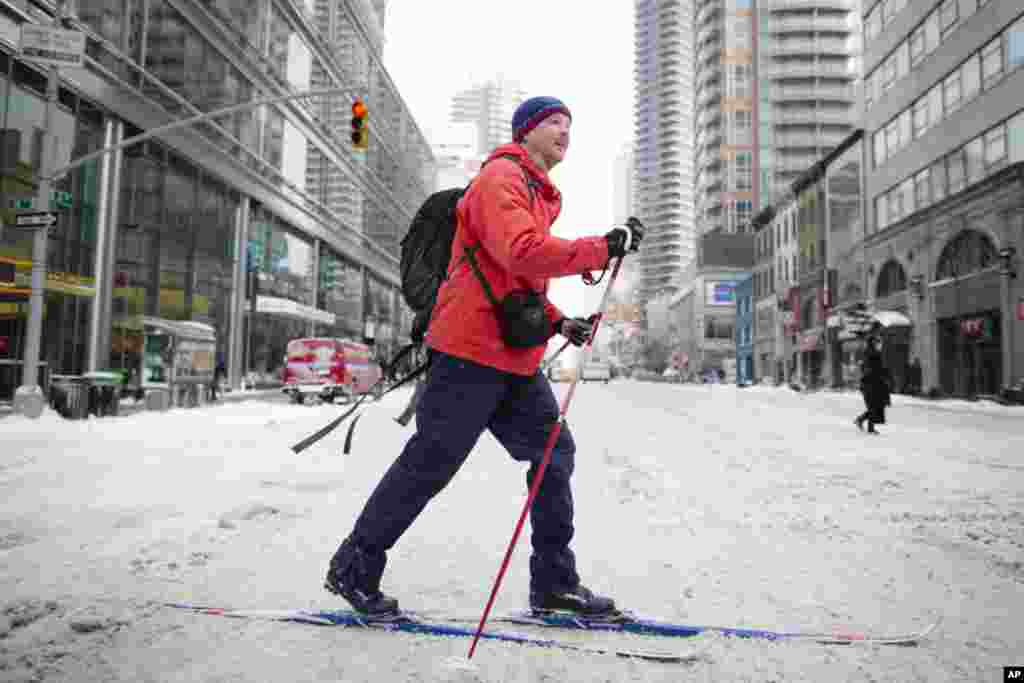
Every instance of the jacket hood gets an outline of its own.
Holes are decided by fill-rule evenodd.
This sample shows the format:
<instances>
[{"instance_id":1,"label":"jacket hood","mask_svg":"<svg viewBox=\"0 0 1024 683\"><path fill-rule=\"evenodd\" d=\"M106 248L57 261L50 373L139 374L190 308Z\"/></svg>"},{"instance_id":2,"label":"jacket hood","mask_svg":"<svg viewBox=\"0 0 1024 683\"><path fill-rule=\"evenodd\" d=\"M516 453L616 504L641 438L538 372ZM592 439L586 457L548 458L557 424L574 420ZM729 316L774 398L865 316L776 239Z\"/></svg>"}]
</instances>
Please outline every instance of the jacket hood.
<instances>
[{"instance_id":1,"label":"jacket hood","mask_svg":"<svg viewBox=\"0 0 1024 683\"><path fill-rule=\"evenodd\" d=\"M552 182L548 174L535 163L521 144L509 143L498 147L490 154L485 163L504 156L514 156L526 171L541 184L541 191L545 198L551 200L560 199L560 191Z\"/></svg>"}]
</instances>

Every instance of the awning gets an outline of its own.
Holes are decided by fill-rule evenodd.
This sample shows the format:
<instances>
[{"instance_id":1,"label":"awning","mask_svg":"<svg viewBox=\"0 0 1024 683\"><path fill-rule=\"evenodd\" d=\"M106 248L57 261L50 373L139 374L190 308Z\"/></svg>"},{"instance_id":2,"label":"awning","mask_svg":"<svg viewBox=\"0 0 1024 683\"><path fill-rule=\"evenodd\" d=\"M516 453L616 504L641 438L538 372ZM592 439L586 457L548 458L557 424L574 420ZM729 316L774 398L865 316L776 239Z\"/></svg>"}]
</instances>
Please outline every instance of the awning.
<instances>
[{"instance_id":1,"label":"awning","mask_svg":"<svg viewBox=\"0 0 1024 683\"><path fill-rule=\"evenodd\" d=\"M887 328L892 327L911 327L911 322L904 314L894 311L876 311L873 316L875 320L879 322L882 326Z\"/></svg>"}]
</instances>

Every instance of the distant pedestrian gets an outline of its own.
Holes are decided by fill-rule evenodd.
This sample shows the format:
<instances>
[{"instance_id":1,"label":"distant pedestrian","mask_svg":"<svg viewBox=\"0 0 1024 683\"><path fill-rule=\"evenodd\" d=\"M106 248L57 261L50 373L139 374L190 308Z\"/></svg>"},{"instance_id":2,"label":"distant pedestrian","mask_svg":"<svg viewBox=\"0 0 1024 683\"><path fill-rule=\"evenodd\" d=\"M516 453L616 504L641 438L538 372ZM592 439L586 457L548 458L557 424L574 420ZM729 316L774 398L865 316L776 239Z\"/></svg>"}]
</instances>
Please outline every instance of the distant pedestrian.
<instances>
[{"instance_id":1,"label":"distant pedestrian","mask_svg":"<svg viewBox=\"0 0 1024 683\"><path fill-rule=\"evenodd\" d=\"M860 384L860 388L866 407L866 411L856 418L855 423L862 430L865 420L868 425L867 433L878 434L875 425L886 423L885 408L891 405L891 375L883 364L881 352L881 339L876 336L870 336L867 341L867 346L862 364L862 374Z\"/></svg>"},{"instance_id":2,"label":"distant pedestrian","mask_svg":"<svg viewBox=\"0 0 1024 683\"><path fill-rule=\"evenodd\" d=\"M226 375L226 368L222 355L218 354L215 367L213 379L209 388L212 403L218 401L218 394L219 384Z\"/></svg>"}]
</instances>

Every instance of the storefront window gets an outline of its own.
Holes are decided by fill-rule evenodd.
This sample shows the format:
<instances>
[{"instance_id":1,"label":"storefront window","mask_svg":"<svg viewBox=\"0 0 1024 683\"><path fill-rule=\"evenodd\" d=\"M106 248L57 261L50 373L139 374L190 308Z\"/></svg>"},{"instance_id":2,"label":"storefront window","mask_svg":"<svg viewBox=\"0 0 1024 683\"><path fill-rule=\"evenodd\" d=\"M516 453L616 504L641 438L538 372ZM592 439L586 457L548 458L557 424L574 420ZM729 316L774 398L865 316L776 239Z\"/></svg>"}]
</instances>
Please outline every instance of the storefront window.
<instances>
[{"instance_id":1,"label":"storefront window","mask_svg":"<svg viewBox=\"0 0 1024 683\"><path fill-rule=\"evenodd\" d=\"M53 189L72 193L70 208L59 208L57 229L50 230L47 246L47 272L40 360L46 363L50 372L82 372L84 368L92 301L95 294L94 263L95 243L96 165L87 165L63 178ZM35 67L4 56L0 57L0 95L2 102L0 129L0 201L6 222L11 219L7 207L14 198L35 197L42 157L45 75ZM6 229L0 239L0 267L6 275L0 289L0 358L22 358L28 319L34 232ZM101 135L102 117L95 107L83 105L73 92L61 87L51 126L53 162L59 167L67 164L72 156L96 149ZM0 387L6 396L8 386Z\"/></svg>"},{"instance_id":2,"label":"storefront window","mask_svg":"<svg viewBox=\"0 0 1024 683\"><path fill-rule=\"evenodd\" d=\"M218 351L223 354L231 333L229 311L233 249L233 214L237 202L220 182L202 174L187 160L154 143L145 143L125 150L114 279L111 345L111 367L130 369L138 366L142 349L142 315L167 319L203 322L216 328Z\"/></svg>"}]
</instances>

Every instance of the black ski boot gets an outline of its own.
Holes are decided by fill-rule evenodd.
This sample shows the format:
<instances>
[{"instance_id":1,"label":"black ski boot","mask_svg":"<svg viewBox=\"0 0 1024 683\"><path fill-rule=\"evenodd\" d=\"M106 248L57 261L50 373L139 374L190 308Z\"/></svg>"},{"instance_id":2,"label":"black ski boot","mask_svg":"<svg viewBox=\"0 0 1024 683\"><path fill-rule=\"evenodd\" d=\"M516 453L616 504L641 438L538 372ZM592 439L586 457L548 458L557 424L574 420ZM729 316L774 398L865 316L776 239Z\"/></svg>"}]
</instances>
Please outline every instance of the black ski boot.
<instances>
[{"instance_id":1,"label":"black ski boot","mask_svg":"<svg viewBox=\"0 0 1024 683\"><path fill-rule=\"evenodd\" d=\"M346 539L332 558L325 580L324 587L330 592L345 598L354 610L374 620L385 620L401 617L397 599L386 595L378 589L384 565L384 557L374 557L359 547L350 539Z\"/></svg>"},{"instance_id":2,"label":"black ski boot","mask_svg":"<svg viewBox=\"0 0 1024 683\"><path fill-rule=\"evenodd\" d=\"M580 583L576 588L570 591L555 591L544 593L530 592L530 607L535 613L556 612L569 612L588 619L604 617L615 617L620 614L611 598L597 595Z\"/></svg>"}]
</instances>

